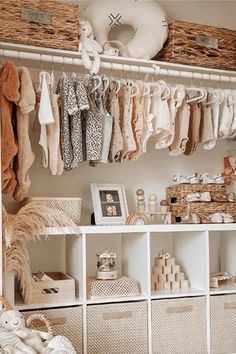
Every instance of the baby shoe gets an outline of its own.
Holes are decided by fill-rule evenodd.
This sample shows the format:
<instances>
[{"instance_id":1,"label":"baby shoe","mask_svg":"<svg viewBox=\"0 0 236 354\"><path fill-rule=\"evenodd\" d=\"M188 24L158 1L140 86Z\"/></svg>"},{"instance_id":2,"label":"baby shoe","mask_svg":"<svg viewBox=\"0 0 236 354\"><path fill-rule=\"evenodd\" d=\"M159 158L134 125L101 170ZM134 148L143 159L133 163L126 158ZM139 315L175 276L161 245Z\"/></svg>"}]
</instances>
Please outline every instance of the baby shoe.
<instances>
[{"instance_id":1,"label":"baby shoe","mask_svg":"<svg viewBox=\"0 0 236 354\"><path fill-rule=\"evenodd\" d=\"M208 216L208 217L212 223L222 223L223 221L223 217L221 213L215 213Z\"/></svg>"},{"instance_id":2,"label":"baby shoe","mask_svg":"<svg viewBox=\"0 0 236 354\"><path fill-rule=\"evenodd\" d=\"M204 174L200 176L200 181L204 184L214 184L215 182L215 181L212 176L208 173L204 173Z\"/></svg>"},{"instance_id":3,"label":"baby shoe","mask_svg":"<svg viewBox=\"0 0 236 354\"><path fill-rule=\"evenodd\" d=\"M227 197L228 201L231 202L235 202L236 197L234 192L230 192Z\"/></svg>"},{"instance_id":4,"label":"baby shoe","mask_svg":"<svg viewBox=\"0 0 236 354\"><path fill-rule=\"evenodd\" d=\"M181 174L176 174L173 176L172 183L175 184L180 184L189 183L188 178L185 176Z\"/></svg>"},{"instance_id":5,"label":"baby shoe","mask_svg":"<svg viewBox=\"0 0 236 354\"><path fill-rule=\"evenodd\" d=\"M234 219L232 215L228 213L221 213L223 220L224 223L233 223L234 221Z\"/></svg>"},{"instance_id":6,"label":"baby shoe","mask_svg":"<svg viewBox=\"0 0 236 354\"><path fill-rule=\"evenodd\" d=\"M224 184L224 179L222 175L221 174L219 175L213 175L212 177L214 181L214 183L219 184Z\"/></svg>"},{"instance_id":7,"label":"baby shoe","mask_svg":"<svg viewBox=\"0 0 236 354\"><path fill-rule=\"evenodd\" d=\"M187 177L190 184L195 184L199 183L199 177L195 174L191 176L189 176Z\"/></svg>"},{"instance_id":8,"label":"baby shoe","mask_svg":"<svg viewBox=\"0 0 236 354\"><path fill-rule=\"evenodd\" d=\"M198 193L191 193L186 196L186 201L189 202L195 202L200 201L200 193L196 192Z\"/></svg>"},{"instance_id":9,"label":"baby shoe","mask_svg":"<svg viewBox=\"0 0 236 354\"><path fill-rule=\"evenodd\" d=\"M191 213L192 222L195 224L199 224L201 221L201 219L199 215L195 213L193 213L192 215Z\"/></svg>"},{"instance_id":10,"label":"baby shoe","mask_svg":"<svg viewBox=\"0 0 236 354\"><path fill-rule=\"evenodd\" d=\"M200 201L205 202L210 202L211 200L211 193L209 192L202 192L200 195Z\"/></svg>"}]
</instances>

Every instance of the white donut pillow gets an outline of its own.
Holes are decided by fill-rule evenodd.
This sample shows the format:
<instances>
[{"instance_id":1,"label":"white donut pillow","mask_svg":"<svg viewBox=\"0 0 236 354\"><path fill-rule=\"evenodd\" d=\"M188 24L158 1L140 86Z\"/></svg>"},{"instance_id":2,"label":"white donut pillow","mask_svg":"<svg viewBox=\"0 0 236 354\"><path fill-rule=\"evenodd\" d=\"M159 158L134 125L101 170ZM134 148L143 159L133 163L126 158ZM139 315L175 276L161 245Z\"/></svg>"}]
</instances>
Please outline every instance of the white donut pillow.
<instances>
[{"instance_id":1,"label":"white donut pillow","mask_svg":"<svg viewBox=\"0 0 236 354\"><path fill-rule=\"evenodd\" d=\"M139 58L150 59L155 56L162 47L167 38L168 32L168 26L164 12L157 2L150 0L136 0L104 1L105 0L97 1L95 0L87 6L82 9L82 15L91 23L96 40L103 46L108 40L108 36L110 31L114 26L129 25L134 28L134 35L131 41L127 44L128 50L132 57Z\"/></svg>"}]
</instances>

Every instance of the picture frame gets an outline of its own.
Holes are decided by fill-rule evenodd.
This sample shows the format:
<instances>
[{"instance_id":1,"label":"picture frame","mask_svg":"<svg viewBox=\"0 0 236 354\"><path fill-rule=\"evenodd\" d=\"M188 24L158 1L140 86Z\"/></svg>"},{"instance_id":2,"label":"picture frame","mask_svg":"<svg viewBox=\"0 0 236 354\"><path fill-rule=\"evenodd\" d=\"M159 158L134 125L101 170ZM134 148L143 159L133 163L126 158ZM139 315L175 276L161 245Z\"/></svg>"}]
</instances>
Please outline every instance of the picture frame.
<instances>
[{"instance_id":1,"label":"picture frame","mask_svg":"<svg viewBox=\"0 0 236 354\"><path fill-rule=\"evenodd\" d=\"M92 200L96 225L125 225L128 214L128 210L126 196L124 186L121 184L99 184L93 183L90 185L91 189Z\"/></svg>"}]
</instances>

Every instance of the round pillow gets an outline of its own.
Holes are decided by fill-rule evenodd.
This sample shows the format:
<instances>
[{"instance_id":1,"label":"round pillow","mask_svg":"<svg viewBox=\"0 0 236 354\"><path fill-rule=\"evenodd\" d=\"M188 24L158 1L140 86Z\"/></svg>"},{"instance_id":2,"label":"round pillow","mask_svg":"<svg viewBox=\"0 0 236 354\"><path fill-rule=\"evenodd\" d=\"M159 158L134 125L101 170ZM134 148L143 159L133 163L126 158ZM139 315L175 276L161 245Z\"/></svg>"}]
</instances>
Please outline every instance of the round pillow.
<instances>
[{"instance_id":1,"label":"round pillow","mask_svg":"<svg viewBox=\"0 0 236 354\"><path fill-rule=\"evenodd\" d=\"M91 23L96 40L103 46L108 40L110 30L115 26L126 25L130 25L134 30L134 35L131 41L127 45L128 51L132 57L138 58L149 59L153 58L162 47L167 38L168 32L168 26L164 12L160 6L154 1L149 0L147 1L140 0L108 1L100 0L102 1L94 1L82 9L82 15Z\"/></svg>"}]
</instances>

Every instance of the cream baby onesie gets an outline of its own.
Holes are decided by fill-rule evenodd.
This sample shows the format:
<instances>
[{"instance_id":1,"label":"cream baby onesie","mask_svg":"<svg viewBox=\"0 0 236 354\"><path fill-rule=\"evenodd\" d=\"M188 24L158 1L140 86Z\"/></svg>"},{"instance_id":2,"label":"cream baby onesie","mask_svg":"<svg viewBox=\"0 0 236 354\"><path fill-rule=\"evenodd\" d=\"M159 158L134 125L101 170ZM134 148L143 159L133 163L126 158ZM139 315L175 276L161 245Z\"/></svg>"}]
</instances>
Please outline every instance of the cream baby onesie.
<instances>
[{"instance_id":1,"label":"cream baby onesie","mask_svg":"<svg viewBox=\"0 0 236 354\"><path fill-rule=\"evenodd\" d=\"M142 153L146 153L147 148L147 144L149 139L152 135L154 131L152 122L154 117L152 113L150 112L151 104L151 99L149 95L148 95L144 97L144 126L141 138L141 151Z\"/></svg>"},{"instance_id":2,"label":"cream baby onesie","mask_svg":"<svg viewBox=\"0 0 236 354\"><path fill-rule=\"evenodd\" d=\"M30 74L26 67L19 68L20 90L20 100L17 104L17 129L18 153L16 156L15 166L15 170L17 179L17 185L15 190L13 196L16 201L21 201L28 195L29 189L31 184L28 172L34 161L35 156L32 150L31 143L29 135L29 114L35 109L36 101L36 97L35 92Z\"/></svg>"},{"instance_id":3,"label":"cream baby onesie","mask_svg":"<svg viewBox=\"0 0 236 354\"><path fill-rule=\"evenodd\" d=\"M236 93L234 90L233 95L233 117L230 133L230 138L234 138L236 135Z\"/></svg>"},{"instance_id":4,"label":"cream baby onesie","mask_svg":"<svg viewBox=\"0 0 236 354\"><path fill-rule=\"evenodd\" d=\"M213 122L212 116L211 107L206 105L206 101L205 99L202 103L202 114L200 132L200 141L203 145L203 149L207 150L211 150L215 145L215 140Z\"/></svg>"},{"instance_id":5,"label":"cream baby onesie","mask_svg":"<svg viewBox=\"0 0 236 354\"><path fill-rule=\"evenodd\" d=\"M219 138L225 138L229 137L231 129L231 124L232 126L234 111L233 113L234 108L233 106L234 102L233 95L232 95L230 90L224 90L225 97L220 108L220 115L219 134Z\"/></svg>"},{"instance_id":6,"label":"cream baby onesie","mask_svg":"<svg viewBox=\"0 0 236 354\"><path fill-rule=\"evenodd\" d=\"M215 147L218 137L219 122L219 118L220 106L219 102L216 101L211 104L211 113L212 117L213 131L214 139L211 144L212 148ZM210 102L213 98L213 94L211 93L209 93L209 96L208 101Z\"/></svg>"},{"instance_id":7,"label":"cream baby onesie","mask_svg":"<svg viewBox=\"0 0 236 354\"><path fill-rule=\"evenodd\" d=\"M187 101L183 101L182 105L179 107L176 115L175 130L175 136L173 141L169 148L170 150L169 155L174 156L180 155L184 153L186 148L186 145L189 139L188 138L189 123L190 117L190 106L185 102Z\"/></svg>"}]
</instances>

